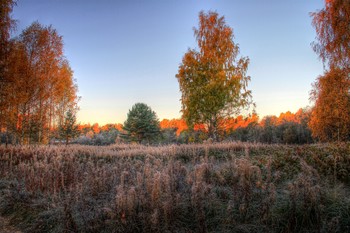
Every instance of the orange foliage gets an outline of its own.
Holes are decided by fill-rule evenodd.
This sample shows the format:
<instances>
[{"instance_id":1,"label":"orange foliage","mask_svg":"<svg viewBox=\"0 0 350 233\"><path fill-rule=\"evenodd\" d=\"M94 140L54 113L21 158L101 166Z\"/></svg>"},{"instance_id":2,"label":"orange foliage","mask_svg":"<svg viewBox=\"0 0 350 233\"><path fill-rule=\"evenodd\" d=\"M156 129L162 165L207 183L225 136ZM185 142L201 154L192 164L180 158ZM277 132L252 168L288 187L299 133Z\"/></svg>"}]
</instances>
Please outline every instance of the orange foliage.
<instances>
[{"instance_id":1,"label":"orange foliage","mask_svg":"<svg viewBox=\"0 0 350 233\"><path fill-rule=\"evenodd\" d=\"M288 122L293 122L298 123L297 118L296 120L296 115L292 113L289 111L288 111L284 113L281 113L278 119L278 124L282 124Z\"/></svg>"},{"instance_id":2,"label":"orange foliage","mask_svg":"<svg viewBox=\"0 0 350 233\"><path fill-rule=\"evenodd\" d=\"M205 125L203 124L195 124L193 128L195 131L202 131L206 132L207 130Z\"/></svg>"},{"instance_id":3,"label":"orange foliage","mask_svg":"<svg viewBox=\"0 0 350 233\"><path fill-rule=\"evenodd\" d=\"M122 124L118 123L114 124L107 124L103 126L100 127L100 130L103 131L108 131L112 129L117 129L115 130L121 131L123 126Z\"/></svg>"},{"instance_id":4,"label":"orange foliage","mask_svg":"<svg viewBox=\"0 0 350 233\"><path fill-rule=\"evenodd\" d=\"M91 125L89 124L79 124L78 127L78 131L82 133L85 133L89 131L91 127Z\"/></svg>"},{"instance_id":5,"label":"orange foliage","mask_svg":"<svg viewBox=\"0 0 350 233\"><path fill-rule=\"evenodd\" d=\"M123 125L119 123L115 124L114 125L115 129L119 130L117 131L122 131L123 129Z\"/></svg>"},{"instance_id":6,"label":"orange foliage","mask_svg":"<svg viewBox=\"0 0 350 233\"><path fill-rule=\"evenodd\" d=\"M96 124L93 124L92 129L95 134L97 134L101 131L100 130L98 123L94 123Z\"/></svg>"},{"instance_id":7,"label":"orange foliage","mask_svg":"<svg viewBox=\"0 0 350 233\"><path fill-rule=\"evenodd\" d=\"M318 54L326 68L336 67L350 69L350 49L349 45L350 37L349 31L350 11L350 7L349 0L325 0L325 7L322 9L311 13L312 20L312 24L316 31L316 41L312 43L314 51Z\"/></svg>"},{"instance_id":8,"label":"orange foliage","mask_svg":"<svg viewBox=\"0 0 350 233\"><path fill-rule=\"evenodd\" d=\"M173 119L169 120L167 119L163 119L160 123L160 125L161 129L172 128L177 128L176 135L179 136L181 132L188 129L188 127L185 121L186 120L180 119Z\"/></svg>"},{"instance_id":9,"label":"orange foliage","mask_svg":"<svg viewBox=\"0 0 350 233\"><path fill-rule=\"evenodd\" d=\"M100 127L100 130L103 131L108 131L110 128L110 124L106 124L106 125Z\"/></svg>"},{"instance_id":10,"label":"orange foliage","mask_svg":"<svg viewBox=\"0 0 350 233\"><path fill-rule=\"evenodd\" d=\"M238 128L244 128L248 126L249 124L254 122L258 123L259 119L258 115L256 114L254 114L248 117L243 117L242 115L238 116L235 118L229 118L224 120L224 130L227 132L232 131Z\"/></svg>"},{"instance_id":11,"label":"orange foliage","mask_svg":"<svg viewBox=\"0 0 350 233\"><path fill-rule=\"evenodd\" d=\"M249 115L247 118L241 115L237 116L236 118L232 117L224 120L222 124L223 125L223 129L227 132L233 131L239 128L244 128L248 127L251 123L255 123L260 125L264 127L266 124L267 119L269 120L268 124L277 126L287 122L293 122L301 124L306 115L305 111L301 107L295 114L289 111L280 114L279 117L275 116L269 116L265 117L261 120L259 120L259 116L256 114ZM171 128L175 128L177 129L176 133L178 137L181 132L188 129L186 122L182 119L173 119L171 120L167 119L163 119L160 123L161 129ZM204 124L197 124L194 126L194 130L208 131L207 130Z\"/></svg>"},{"instance_id":12,"label":"orange foliage","mask_svg":"<svg viewBox=\"0 0 350 233\"><path fill-rule=\"evenodd\" d=\"M78 125L78 129L80 133L85 134L91 131L90 134L92 133L95 134L99 134L97 133L108 131L112 129L115 129L119 131L122 131L123 125L119 123L113 124L107 124L100 127L98 123L94 123L92 126L89 122L89 124L82 124Z\"/></svg>"},{"instance_id":13,"label":"orange foliage","mask_svg":"<svg viewBox=\"0 0 350 233\"><path fill-rule=\"evenodd\" d=\"M262 119L259 124L264 127L266 126L266 123L267 119L269 121L268 124L276 126L289 122L291 122L301 124L308 118L308 110L305 110L301 108L295 113L291 113L293 112L288 111L284 113L280 113L279 117L275 116L267 116Z\"/></svg>"},{"instance_id":14,"label":"orange foliage","mask_svg":"<svg viewBox=\"0 0 350 233\"><path fill-rule=\"evenodd\" d=\"M244 128L248 127L251 123L255 123L260 125L264 127L268 118L270 124L277 126L287 122L294 122L300 124L305 117L305 112L303 109L299 109L295 114L289 111L280 114L279 117L275 116L264 117L260 122L258 114L253 114L246 117L241 115L237 116L236 118L232 117L224 120L222 124L224 130L227 132L233 131L239 128ZM114 128L119 131L123 131L123 125L119 123L113 124L107 124L100 127L97 122L91 126L90 124L80 125L79 124L78 128L81 133L90 135L94 133L96 134L102 131L108 131ZM167 129L171 128L176 129L176 135L178 136L184 131L189 129L184 119L163 119L160 123L161 129ZM203 124L195 124L193 129L196 131L200 131L207 132L207 127Z\"/></svg>"},{"instance_id":15,"label":"orange foliage","mask_svg":"<svg viewBox=\"0 0 350 233\"><path fill-rule=\"evenodd\" d=\"M311 93L311 97L314 101L315 104L313 108L309 125L313 135L322 141L349 141L350 121L350 105L349 96L350 82L348 78L348 72L340 69L335 69L333 68L325 73L324 75L319 77L314 84L314 88Z\"/></svg>"}]
</instances>

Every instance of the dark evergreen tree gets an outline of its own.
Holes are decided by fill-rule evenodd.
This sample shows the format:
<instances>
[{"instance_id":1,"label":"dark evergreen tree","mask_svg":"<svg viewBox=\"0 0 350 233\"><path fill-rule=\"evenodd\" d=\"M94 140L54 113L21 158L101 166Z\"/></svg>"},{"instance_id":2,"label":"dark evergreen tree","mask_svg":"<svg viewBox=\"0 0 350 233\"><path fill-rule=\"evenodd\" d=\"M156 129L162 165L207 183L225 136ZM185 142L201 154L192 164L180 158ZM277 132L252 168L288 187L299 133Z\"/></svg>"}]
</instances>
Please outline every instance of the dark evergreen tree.
<instances>
[{"instance_id":1,"label":"dark evergreen tree","mask_svg":"<svg viewBox=\"0 0 350 233\"><path fill-rule=\"evenodd\" d=\"M143 103L136 103L129 112L127 116L127 119L124 124L123 128L124 132L121 136L128 141L142 143L144 142L149 143L153 141L159 137L160 133L160 124L156 114L150 107Z\"/></svg>"},{"instance_id":2,"label":"dark evergreen tree","mask_svg":"<svg viewBox=\"0 0 350 233\"><path fill-rule=\"evenodd\" d=\"M75 111L69 110L66 113L64 120L59 126L59 134L60 138L64 140L66 145L68 145L69 141L72 139L73 139L79 135L78 125L76 123L76 116L74 112Z\"/></svg>"}]
</instances>

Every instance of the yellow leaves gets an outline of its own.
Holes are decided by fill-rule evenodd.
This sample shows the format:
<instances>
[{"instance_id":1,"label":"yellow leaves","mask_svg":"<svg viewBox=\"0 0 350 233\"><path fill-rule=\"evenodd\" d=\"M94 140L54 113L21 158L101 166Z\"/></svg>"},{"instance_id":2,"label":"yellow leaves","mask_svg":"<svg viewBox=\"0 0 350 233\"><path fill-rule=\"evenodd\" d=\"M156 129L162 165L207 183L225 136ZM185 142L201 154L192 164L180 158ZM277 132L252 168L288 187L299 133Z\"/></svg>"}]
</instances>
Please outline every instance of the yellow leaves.
<instances>
[{"instance_id":1,"label":"yellow leaves","mask_svg":"<svg viewBox=\"0 0 350 233\"><path fill-rule=\"evenodd\" d=\"M311 13L313 19L312 23L316 30L317 36L317 42L314 42L313 45L314 51L318 54L325 64L330 66L345 67L349 67L350 63L350 50L349 46L350 40L349 28L350 16L350 5L348 0L325 0L326 7L320 11Z\"/></svg>"},{"instance_id":2,"label":"yellow leaves","mask_svg":"<svg viewBox=\"0 0 350 233\"><path fill-rule=\"evenodd\" d=\"M45 142L49 138L50 130L62 122L64 115L68 108L73 108L78 99L76 95L77 87L73 78L73 73L63 54L63 43L62 38L52 26L45 27L37 22L35 22L24 30L19 37L13 40L9 48L9 64L8 69L11 81L11 87L5 90L8 97L7 102L8 110L5 114L7 121L7 130L15 135L20 142ZM16 114L17 118L9 117Z\"/></svg>"},{"instance_id":3,"label":"yellow leaves","mask_svg":"<svg viewBox=\"0 0 350 233\"><path fill-rule=\"evenodd\" d=\"M176 130L176 135L179 136L181 132L188 129L188 127L185 121L186 120L180 119L174 119L170 120L166 119L163 119L160 123L161 130L162 129L171 128L175 128Z\"/></svg>"},{"instance_id":4,"label":"yellow leaves","mask_svg":"<svg viewBox=\"0 0 350 233\"><path fill-rule=\"evenodd\" d=\"M309 125L312 131L313 135L323 141L339 141L349 140L350 122L350 99L349 92L350 84L347 78L347 73L339 69L332 69L323 76L319 77L314 86L314 92L315 105L312 112Z\"/></svg>"}]
</instances>

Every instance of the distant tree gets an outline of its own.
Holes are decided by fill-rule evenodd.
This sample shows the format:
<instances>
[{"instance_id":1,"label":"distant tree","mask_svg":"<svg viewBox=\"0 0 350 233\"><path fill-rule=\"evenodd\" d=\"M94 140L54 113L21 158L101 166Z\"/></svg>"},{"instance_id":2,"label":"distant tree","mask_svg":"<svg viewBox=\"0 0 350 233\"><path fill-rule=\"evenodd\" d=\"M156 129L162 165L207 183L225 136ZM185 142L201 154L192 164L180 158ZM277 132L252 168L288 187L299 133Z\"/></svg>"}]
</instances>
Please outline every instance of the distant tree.
<instances>
[{"instance_id":1,"label":"distant tree","mask_svg":"<svg viewBox=\"0 0 350 233\"><path fill-rule=\"evenodd\" d=\"M100 133L100 128L98 123L96 123L92 125L92 131L96 134Z\"/></svg>"},{"instance_id":2,"label":"distant tree","mask_svg":"<svg viewBox=\"0 0 350 233\"><path fill-rule=\"evenodd\" d=\"M193 128L194 124L205 124L209 136L217 141L223 119L237 113L243 107L247 107L251 102L251 91L246 88L251 78L246 74L249 62L248 58L238 58L239 52L239 46L233 42L233 30L226 23L224 17L220 17L216 12L209 12L207 14L203 12L199 12L199 28L195 28L194 32L197 42L199 50L189 49L185 54L179 67L177 77L182 95L181 99L183 116L189 126Z\"/></svg>"},{"instance_id":3,"label":"distant tree","mask_svg":"<svg viewBox=\"0 0 350 233\"><path fill-rule=\"evenodd\" d=\"M80 133L78 129L78 126L76 122L76 116L74 111L70 109L66 112L66 114L64 120L59 126L59 135L61 139L65 140L65 144L68 145L69 141L72 139L76 138Z\"/></svg>"},{"instance_id":4,"label":"distant tree","mask_svg":"<svg viewBox=\"0 0 350 233\"><path fill-rule=\"evenodd\" d=\"M161 130L162 129L168 129L166 128L174 129L175 127L176 131L176 135L179 136L181 132L188 129L188 127L185 121L186 120L180 119L173 119L169 120L167 119L163 119L160 123Z\"/></svg>"},{"instance_id":5,"label":"distant tree","mask_svg":"<svg viewBox=\"0 0 350 233\"><path fill-rule=\"evenodd\" d=\"M175 143L177 142L177 138L176 134L177 128L163 128L165 129L161 129L161 134L162 144L170 144Z\"/></svg>"},{"instance_id":6,"label":"distant tree","mask_svg":"<svg viewBox=\"0 0 350 233\"><path fill-rule=\"evenodd\" d=\"M136 103L128 113L127 115L127 119L124 124L123 129L126 132L122 135L126 140L140 143L145 142L150 142L155 140L160 134L160 124L156 114L150 107L143 103Z\"/></svg>"},{"instance_id":7,"label":"distant tree","mask_svg":"<svg viewBox=\"0 0 350 233\"><path fill-rule=\"evenodd\" d=\"M281 141L286 144L294 144L298 143L298 137L297 126L299 125L293 122L286 122L288 123L283 123L283 127L281 131Z\"/></svg>"},{"instance_id":8,"label":"distant tree","mask_svg":"<svg viewBox=\"0 0 350 233\"><path fill-rule=\"evenodd\" d=\"M314 42L313 45L314 50L320 57L324 63L330 67L335 66L339 68L350 68L350 32L349 28L350 20L350 0L325 0L325 8L320 10L316 12L310 13L313 18L312 23L316 30L317 38L317 42Z\"/></svg>"},{"instance_id":9,"label":"distant tree","mask_svg":"<svg viewBox=\"0 0 350 233\"><path fill-rule=\"evenodd\" d=\"M323 76L319 77L313 85L313 89L311 93L311 100L313 100L315 104L311 115L311 119L309 125L312 131L312 135L322 141L345 141L350 139L350 97L349 93L350 87L350 82L347 75L344 72L344 70L336 69L332 69Z\"/></svg>"},{"instance_id":10,"label":"distant tree","mask_svg":"<svg viewBox=\"0 0 350 233\"><path fill-rule=\"evenodd\" d=\"M261 133L262 142L265 143L276 143L280 142L278 135L277 128L278 118L275 116L265 116L262 120L261 124L263 128L263 129Z\"/></svg>"},{"instance_id":11,"label":"distant tree","mask_svg":"<svg viewBox=\"0 0 350 233\"><path fill-rule=\"evenodd\" d=\"M312 110L310 107L302 109L301 107L295 114L295 119L296 117L298 125L297 128L297 143L302 144L308 143L312 143L313 142L312 133L310 128L308 125L310 121Z\"/></svg>"}]
</instances>

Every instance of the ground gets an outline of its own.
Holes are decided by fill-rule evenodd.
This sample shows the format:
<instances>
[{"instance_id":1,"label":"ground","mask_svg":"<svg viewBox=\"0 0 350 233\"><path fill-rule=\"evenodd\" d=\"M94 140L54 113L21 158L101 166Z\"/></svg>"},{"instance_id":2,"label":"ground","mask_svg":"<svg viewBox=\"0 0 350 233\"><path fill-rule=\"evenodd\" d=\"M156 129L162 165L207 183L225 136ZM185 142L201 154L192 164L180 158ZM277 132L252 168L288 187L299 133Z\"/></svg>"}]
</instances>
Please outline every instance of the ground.
<instances>
[{"instance_id":1,"label":"ground","mask_svg":"<svg viewBox=\"0 0 350 233\"><path fill-rule=\"evenodd\" d=\"M0 232L3 233L20 233L22 232L9 224L9 220L7 218L0 216Z\"/></svg>"}]
</instances>

